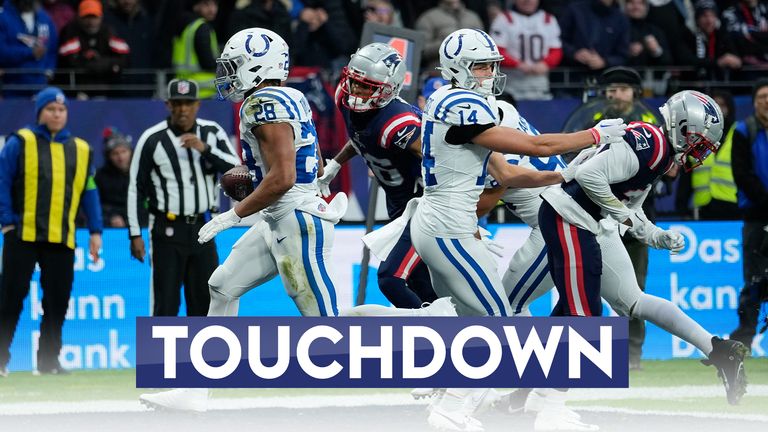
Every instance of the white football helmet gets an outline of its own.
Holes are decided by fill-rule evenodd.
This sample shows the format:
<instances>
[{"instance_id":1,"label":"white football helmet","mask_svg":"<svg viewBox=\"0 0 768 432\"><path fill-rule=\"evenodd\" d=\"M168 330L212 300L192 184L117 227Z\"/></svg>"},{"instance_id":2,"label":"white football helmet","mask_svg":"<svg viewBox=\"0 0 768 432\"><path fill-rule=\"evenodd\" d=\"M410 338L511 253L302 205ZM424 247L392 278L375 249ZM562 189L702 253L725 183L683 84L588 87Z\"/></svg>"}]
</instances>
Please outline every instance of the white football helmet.
<instances>
[{"instance_id":1,"label":"white football helmet","mask_svg":"<svg viewBox=\"0 0 768 432\"><path fill-rule=\"evenodd\" d=\"M398 96L404 82L406 74L406 66L397 50L385 43L371 43L359 49L352 55L348 66L344 67L340 84L340 89L342 93L341 103L352 111L361 112L384 107L393 99ZM354 90L370 92L370 97L361 97L355 94Z\"/></svg>"},{"instance_id":2,"label":"white football helmet","mask_svg":"<svg viewBox=\"0 0 768 432\"><path fill-rule=\"evenodd\" d=\"M723 114L718 104L708 95L693 90L686 90L674 94L660 109L665 125L665 130L675 152L675 161L688 172L701 165L707 157L718 150L720 146L720 140L723 134Z\"/></svg>"},{"instance_id":3,"label":"white football helmet","mask_svg":"<svg viewBox=\"0 0 768 432\"><path fill-rule=\"evenodd\" d=\"M439 49L440 68L443 78L450 81L455 85L465 89L472 90L485 96L502 94L504 88L506 76L500 72L500 64L503 59L496 44L486 32L476 29L460 29L450 34L442 43ZM475 64L490 63L492 67L492 74L487 78L480 80L473 75L472 68Z\"/></svg>"},{"instance_id":4,"label":"white football helmet","mask_svg":"<svg viewBox=\"0 0 768 432\"><path fill-rule=\"evenodd\" d=\"M216 61L217 66L215 83L221 99L229 99L235 101L239 101L243 99L245 93L265 80L273 79L283 81L287 79L289 71L289 48L283 38L274 32L263 28L250 28L241 31L232 36L226 43L220 56Z\"/></svg>"}]
</instances>

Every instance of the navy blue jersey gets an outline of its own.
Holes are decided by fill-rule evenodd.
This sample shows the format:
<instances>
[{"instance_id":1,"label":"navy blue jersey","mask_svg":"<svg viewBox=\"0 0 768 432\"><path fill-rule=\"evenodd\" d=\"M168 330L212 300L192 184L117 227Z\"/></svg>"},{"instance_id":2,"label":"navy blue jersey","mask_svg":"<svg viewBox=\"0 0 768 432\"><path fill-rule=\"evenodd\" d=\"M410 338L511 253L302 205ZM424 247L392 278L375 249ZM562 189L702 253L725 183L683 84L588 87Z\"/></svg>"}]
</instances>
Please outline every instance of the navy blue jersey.
<instances>
[{"instance_id":1,"label":"navy blue jersey","mask_svg":"<svg viewBox=\"0 0 768 432\"><path fill-rule=\"evenodd\" d=\"M420 136L421 111L398 97L382 108L360 113L354 112L343 106L338 98L342 97L338 91L336 103L342 114L346 125L347 133L357 153L361 155L386 193L386 203L389 217L394 219L403 212L409 200L422 194L423 190L421 179L421 160L408 149Z\"/></svg>"},{"instance_id":2,"label":"navy blue jersey","mask_svg":"<svg viewBox=\"0 0 768 432\"><path fill-rule=\"evenodd\" d=\"M648 186L653 184L670 168L674 161L674 153L663 132L657 127L648 123L640 122L633 122L628 125L624 139L632 150L639 162L638 172L630 179L610 185L614 195L626 204L644 193ZM601 207L592 201L583 190L580 184L574 180L562 186L563 190L573 197L578 204L597 220L601 219ZM600 150L605 151L610 147L609 143Z\"/></svg>"}]
</instances>

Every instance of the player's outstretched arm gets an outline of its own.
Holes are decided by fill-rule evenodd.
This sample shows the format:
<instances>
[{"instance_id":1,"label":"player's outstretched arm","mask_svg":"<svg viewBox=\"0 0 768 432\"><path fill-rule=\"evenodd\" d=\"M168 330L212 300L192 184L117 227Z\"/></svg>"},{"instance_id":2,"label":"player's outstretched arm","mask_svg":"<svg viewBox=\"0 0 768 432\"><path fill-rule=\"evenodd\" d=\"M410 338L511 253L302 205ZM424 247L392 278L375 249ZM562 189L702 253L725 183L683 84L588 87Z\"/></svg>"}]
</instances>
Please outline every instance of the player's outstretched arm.
<instances>
[{"instance_id":1,"label":"player's outstretched arm","mask_svg":"<svg viewBox=\"0 0 768 432\"><path fill-rule=\"evenodd\" d=\"M512 153L533 156L552 156L582 149L591 145L601 145L625 135L626 124L620 119L607 119L590 129L573 133L544 134L532 136L515 129L501 126L492 127L477 135L472 141L474 143L501 153Z\"/></svg>"},{"instance_id":2,"label":"player's outstretched arm","mask_svg":"<svg viewBox=\"0 0 768 432\"><path fill-rule=\"evenodd\" d=\"M538 171L522 167L508 163L501 154L494 152L491 156L488 166L488 172L502 187L527 188L546 186L560 183L564 180L560 173L551 171Z\"/></svg>"}]
</instances>

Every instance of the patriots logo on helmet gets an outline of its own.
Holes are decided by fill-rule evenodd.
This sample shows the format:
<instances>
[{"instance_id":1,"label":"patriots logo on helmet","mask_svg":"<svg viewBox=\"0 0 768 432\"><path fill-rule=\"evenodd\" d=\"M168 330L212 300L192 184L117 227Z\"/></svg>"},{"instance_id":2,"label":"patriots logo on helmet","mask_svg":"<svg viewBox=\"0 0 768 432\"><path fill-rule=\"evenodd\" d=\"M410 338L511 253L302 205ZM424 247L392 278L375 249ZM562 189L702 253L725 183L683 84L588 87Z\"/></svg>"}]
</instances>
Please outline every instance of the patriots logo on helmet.
<instances>
[{"instance_id":1,"label":"patriots logo on helmet","mask_svg":"<svg viewBox=\"0 0 768 432\"><path fill-rule=\"evenodd\" d=\"M382 61L388 68L392 69L401 63L400 57L396 54L393 53L387 57L382 60Z\"/></svg>"},{"instance_id":2,"label":"patriots logo on helmet","mask_svg":"<svg viewBox=\"0 0 768 432\"><path fill-rule=\"evenodd\" d=\"M702 102L706 114L712 118L712 123L715 124L720 123L720 119L717 113L717 110L709 100L701 94L696 92L691 92L698 100Z\"/></svg>"}]
</instances>

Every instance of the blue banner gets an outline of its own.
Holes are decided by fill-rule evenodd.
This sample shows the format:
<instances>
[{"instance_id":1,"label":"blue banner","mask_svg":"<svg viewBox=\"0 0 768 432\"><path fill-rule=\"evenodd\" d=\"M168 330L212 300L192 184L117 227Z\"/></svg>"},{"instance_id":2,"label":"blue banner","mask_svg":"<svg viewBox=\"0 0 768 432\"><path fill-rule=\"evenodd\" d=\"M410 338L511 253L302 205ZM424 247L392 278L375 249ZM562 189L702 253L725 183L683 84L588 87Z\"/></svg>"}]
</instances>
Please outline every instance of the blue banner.
<instances>
[{"instance_id":1,"label":"blue banner","mask_svg":"<svg viewBox=\"0 0 768 432\"><path fill-rule=\"evenodd\" d=\"M135 367L136 349L135 318L149 315L150 282L150 265L130 259L128 235L123 229L108 229L104 231L102 260L94 264L87 255L88 232L78 229L75 259L75 281L63 333L64 346L60 358L64 367L72 369L113 368ZM743 284L740 222L672 222L659 225L683 232L687 246L679 255L671 255L666 251L651 249L646 289L649 294L669 299L711 333L725 337L738 326L738 295ZM340 309L352 306L357 297L363 229L359 226L338 226L335 231L336 238L330 272L336 286ZM42 309L42 291L39 287L39 269L34 274L11 349L10 371L33 370ZM277 278L243 295L240 304L240 316L298 316L298 311ZM701 354L694 347L649 324L643 350L644 359L700 358ZM528 228L518 225L495 225L489 227L495 238L505 245L505 258L498 261L500 271L505 270L512 255L527 236ZM365 303L389 305L378 288L376 274L378 264L374 259L369 270ZM239 227L227 230L215 237L221 261L227 257L233 244L247 229ZM534 316L548 316L552 309L553 297L550 293L533 303L531 309ZM752 356L767 356L768 342L764 334L756 337L752 347Z\"/></svg>"},{"instance_id":2,"label":"blue banner","mask_svg":"<svg viewBox=\"0 0 768 432\"><path fill-rule=\"evenodd\" d=\"M235 317L181 318L137 318L137 387L315 388L450 387L601 388L628 387L627 318L505 318L431 317L279 318Z\"/></svg>"}]
</instances>

